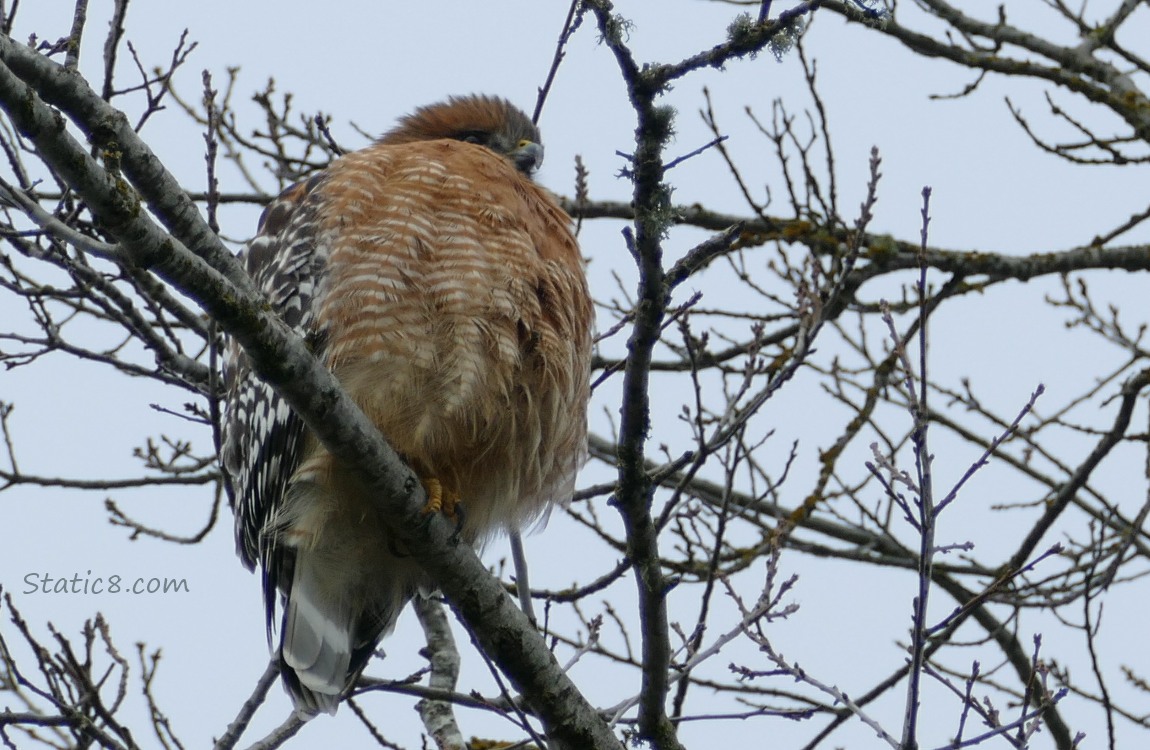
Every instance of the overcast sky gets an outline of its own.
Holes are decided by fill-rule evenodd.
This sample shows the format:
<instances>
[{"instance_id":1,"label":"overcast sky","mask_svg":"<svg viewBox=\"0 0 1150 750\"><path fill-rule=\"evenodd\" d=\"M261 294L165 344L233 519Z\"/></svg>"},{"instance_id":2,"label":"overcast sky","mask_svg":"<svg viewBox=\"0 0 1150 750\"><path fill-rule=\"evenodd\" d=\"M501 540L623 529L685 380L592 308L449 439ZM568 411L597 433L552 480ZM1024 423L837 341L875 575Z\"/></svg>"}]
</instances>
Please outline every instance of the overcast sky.
<instances>
[{"instance_id":1,"label":"overcast sky","mask_svg":"<svg viewBox=\"0 0 1150 750\"><path fill-rule=\"evenodd\" d=\"M1036 149L1012 120L1002 98L1007 95L1052 136L1067 135L1050 124L1041 86L989 78L972 97L938 101L928 96L958 92L973 75L945 62L915 57L887 40L823 13L807 39L831 121L842 207L850 217L863 194L870 147L880 147L884 173L874 230L910 239L918 235L921 188L933 186L931 243L945 248L1018 254L1062 251L1085 243L1147 205L1146 169L1071 168ZM183 29L198 45L176 86L185 99L200 98L200 70L211 71L219 87L232 66L240 68L236 107L258 124L247 98L273 77L280 92L291 91L298 111L331 113L336 139L352 149L366 142L348 123L377 134L402 114L451 94L481 92L507 96L529 112L551 61L567 2L399 3L275 0L168 2L136 0L129 10L126 34L147 66L164 64ZM5 544L0 550L0 581L41 634L47 620L70 635L97 610L104 612L122 649L138 641L165 648L155 692L188 747L203 747L226 728L267 661L258 579L244 571L233 554L230 512L202 545L182 547L146 539L130 543L106 519L103 494L18 488L0 495ZM95 479L131 476L139 470L130 452L147 435L179 435L206 447L211 436L150 409L151 402L178 410L185 396L62 357L0 374L0 400L17 404L11 425L24 472ZM1059 404L1089 384L1101 368L1080 365L1117 356L1083 333L1066 332L1056 342L1027 333L1051 285L1032 284L957 304L934 323L936 372L950 384L970 375L997 407L1021 406L1039 381ZM588 21L574 38L541 120L547 158L538 180L557 192L571 195L576 153L590 169L592 198L628 200L631 186L616 176L635 127L613 59ZM790 655L839 679L844 659L857 658L863 640L891 663L909 620L910 592L871 592L850 584L848 569L793 556L794 569L801 574L802 616L778 627ZM689 77L666 97L680 111L672 154L689 152L711 139L698 114L708 85L732 152L758 185L780 185L768 145L743 116L744 105L769 118L771 101L782 96L797 115L807 103L797 57L775 61L769 54ZM700 0L618 1L616 10L636 22L629 39L639 60L671 62L721 42L737 7ZM148 596L52 596L26 593L28 573L87 577L91 575L187 579L189 594ZM188 534L206 522L209 500L202 489L114 493L114 498L142 520ZM674 202L745 214L738 192L713 152L676 167ZM164 116L143 131L150 145L192 191L204 186L203 142L196 128L179 116ZM635 276L615 226L589 227L582 238L594 292L614 296L613 270L632 286ZM562 521L527 539L538 585L566 585L574 563ZM73 13L70 0L35 0L22 6L14 36L53 39L68 34ZM395 678L421 668L419 627L409 613L368 672ZM418 724L409 699L378 694L363 702L396 741L418 747ZM367 742L358 722L346 708L335 719L319 718L303 730L311 745ZM92 0L80 68L96 80L110 2ZM242 206L222 212L223 234L240 241L253 233L258 209ZM954 538L984 533L986 499L955 515ZM289 703L278 686L255 724L265 730L281 722ZM1106 286L1115 300L1135 300L1144 278L1108 276ZM730 746L704 722L683 730L692 747ZM834 627L846 605L870 631L853 643ZM881 744L861 725L833 742L857 749ZM780 412L779 446L812 434ZM464 731L498 736L509 729L468 715ZM685 230L668 240L672 260L702 237ZM774 719L779 747L811 730ZM481 663L465 649L473 686L491 693ZM591 692L605 705L626 697L610 685L594 684ZM899 727L899 693L881 705L888 727ZM1042 17L1041 2L1019 2L1015 18ZM0 297L0 321L24 314L11 299ZM1096 748L1104 735L1100 715L1087 720ZM1135 455L1129 456L1138 497L1146 492ZM133 80L129 58L123 56L119 81ZM953 479L966 468L960 462L939 469ZM593 413L605 433L602 393ZM506 553L501 542L487 552L493 563ZM1146 228L1126 239L1132 244L1150 239ZM746 726L724 724L732 741ZM797 467L813 467L818 456L805 455ZM579 666L576 683L595 683ZM1099 480L1122 486L1122 475ZM131 715L143 716L135 696Z\"/></svg>"}]
</instances>

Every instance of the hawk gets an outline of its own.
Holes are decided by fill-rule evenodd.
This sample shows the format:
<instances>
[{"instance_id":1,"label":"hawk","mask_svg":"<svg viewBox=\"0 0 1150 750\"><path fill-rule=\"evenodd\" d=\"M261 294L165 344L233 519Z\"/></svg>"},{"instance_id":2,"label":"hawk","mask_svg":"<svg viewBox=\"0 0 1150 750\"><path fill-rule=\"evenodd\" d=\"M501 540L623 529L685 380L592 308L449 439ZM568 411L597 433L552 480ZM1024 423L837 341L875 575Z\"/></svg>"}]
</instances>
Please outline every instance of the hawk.
<instances>
[{"instance_id":1,"label":"hawk","mask_svg":"<svg viewBox=\"0 0 1150 750\"><path fill-rule=\"evenodd\" d=\"M422 479L432 509L456 517L461 539L478 546L500 530L515 529L542 516L552 501L569 498L585 451L593 311L580 253L567 216L552 196L530 179L544 155L538 130L525 114L502 98L468 95L416 110L371 146L337 159L329 167L286 189L262 214L258 234L243 252L247 270L272 307L307 342L391 445ZM261 567L269 640L278 626L277 657L285 686L302 718L334 712L411 596L432 584L391 539L372 496L348 468L333 457L276 393L254 375L242 350L232 341L225 356L222 463L232 489L238 554L250 570Z\"/></svg>"}]
</instances>

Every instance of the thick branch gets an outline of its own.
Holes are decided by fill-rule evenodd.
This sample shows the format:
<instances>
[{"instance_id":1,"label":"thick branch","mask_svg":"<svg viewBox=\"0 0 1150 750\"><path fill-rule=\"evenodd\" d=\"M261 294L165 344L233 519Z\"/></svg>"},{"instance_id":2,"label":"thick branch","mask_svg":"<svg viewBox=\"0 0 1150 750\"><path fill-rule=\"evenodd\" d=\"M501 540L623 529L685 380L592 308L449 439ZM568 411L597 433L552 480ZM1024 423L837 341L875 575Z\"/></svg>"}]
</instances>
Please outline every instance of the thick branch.
<instances>
[{"instance_id":1,"label":"thick branch","mask_svg":"<svg viewBox=\"0 0 1150 750\"><path fill-rule=\"evenodd\" d=\"M671 655L666 604L668 585L662 572L656 526L651 513L653 486L643 466L650 424L649 380L653 349L658 341L670 296L664 280L662 241L669 224L669 187L664 184L664 148L672 133L673 111L653 103L664 83L651 67L641 71L623 40L624 21L613 14L613 5L605 0L585 3L595 16L605 43L615 55L637 117L636 148L628 173L634 185L633 200L635 208L634 233L626 236L639 272L638 298L625 367L618 450L619 484L614 498L626 529L629 553L636 576L642 632L643 665L639 707L639 735L660 750L679 747L674 727L667 717L665 703L669 688L668 673Z\"/></svg>"},{"instance_id":2,"label":"thick branch","mask_svg":"<svg viewBox=\"0 0 1150 750\"><path fill-rule=\"evenodd\" d=\"M1066 249L1052 248L1046 251L1025 255L968 250L957 250L928 245L923 255L928 268L965 275L1024 281L1046 275L1096 269L1139 271L1150 271L1150 254L1146 245L1110 247L1091 244ZM722 232L737 224L742 230L732 247L743 248L774 242L801 244L822 255L833 255L840 250L842 243L854 241L854 235L844 230L815 225L806 220L752 217L711 211L697 205L671 207L672 223ZM860 265L872 277L876 271L917 269L920 251L916 242L898 240L889 235L866 233L859 240L863 248ZM590 201L581 203L561 198L564 208L574 216L585 219L604 218L635 220L635 210L632 204L612 201Z\"/></svg>"}]
</instances>

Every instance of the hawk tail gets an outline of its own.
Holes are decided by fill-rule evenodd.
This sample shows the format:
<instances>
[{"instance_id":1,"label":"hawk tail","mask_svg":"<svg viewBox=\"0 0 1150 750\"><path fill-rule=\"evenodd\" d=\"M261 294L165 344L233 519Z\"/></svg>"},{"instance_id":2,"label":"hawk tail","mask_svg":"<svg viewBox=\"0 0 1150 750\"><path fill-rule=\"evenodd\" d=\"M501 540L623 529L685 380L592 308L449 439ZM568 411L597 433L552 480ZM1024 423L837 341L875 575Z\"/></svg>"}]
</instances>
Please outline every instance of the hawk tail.
<instances>
[{"instance_id":1,"label":"hawk tail","mask_svg":"<svg viewBox=\"0 0 1150 750\"><path fill-rule=\"evenodd\" d=\"M284 684L301 719L307 720L322 712L334 715L340 701L352 687L374 652L381 638L394 627L400 613L415 591L415 587L401 575L377 577L368 598L358 597L347 591L332 593L330 560L323 560L317 552L297 549L294 562L291 587L285 599L279 651L279 660Z\"/></svg>"},{"instance_id":2,"label":"hawk tail","mask_svg":"<svg viewBox=\"0 0 1150 750\"><path fill-rule=\"evenodd\" d=\"M280 664L285 686L301 718L310 718L321 712L335 714L339 701L353 676L351 665L353 651L352 638L354 615L344 603L332 606L330 596L325 596L322 577L313 554L300 550L296 556L292 583L285 601L279 651Z\"/></svg>"}]
</instances>

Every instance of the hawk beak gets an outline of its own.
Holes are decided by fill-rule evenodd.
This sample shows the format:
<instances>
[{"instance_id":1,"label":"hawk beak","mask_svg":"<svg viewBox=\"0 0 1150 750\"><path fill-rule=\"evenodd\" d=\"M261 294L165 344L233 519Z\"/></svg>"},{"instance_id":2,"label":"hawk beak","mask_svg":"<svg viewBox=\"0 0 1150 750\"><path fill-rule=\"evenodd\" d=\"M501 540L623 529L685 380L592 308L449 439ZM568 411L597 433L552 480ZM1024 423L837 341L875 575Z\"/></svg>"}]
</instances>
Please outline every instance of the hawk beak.
<instances>
[{"instance_id":1,"label":"hawk beak","mask_svg":"<svg viewBox=\"0 0 1150 750\"><path fill-rule=\"evenodd\" d=\"M529 175L539 168L543 161L544 153L544 147L540 144L527 140L522 140L509 155L519 170Z\"/></svg>"}]
</instances>

